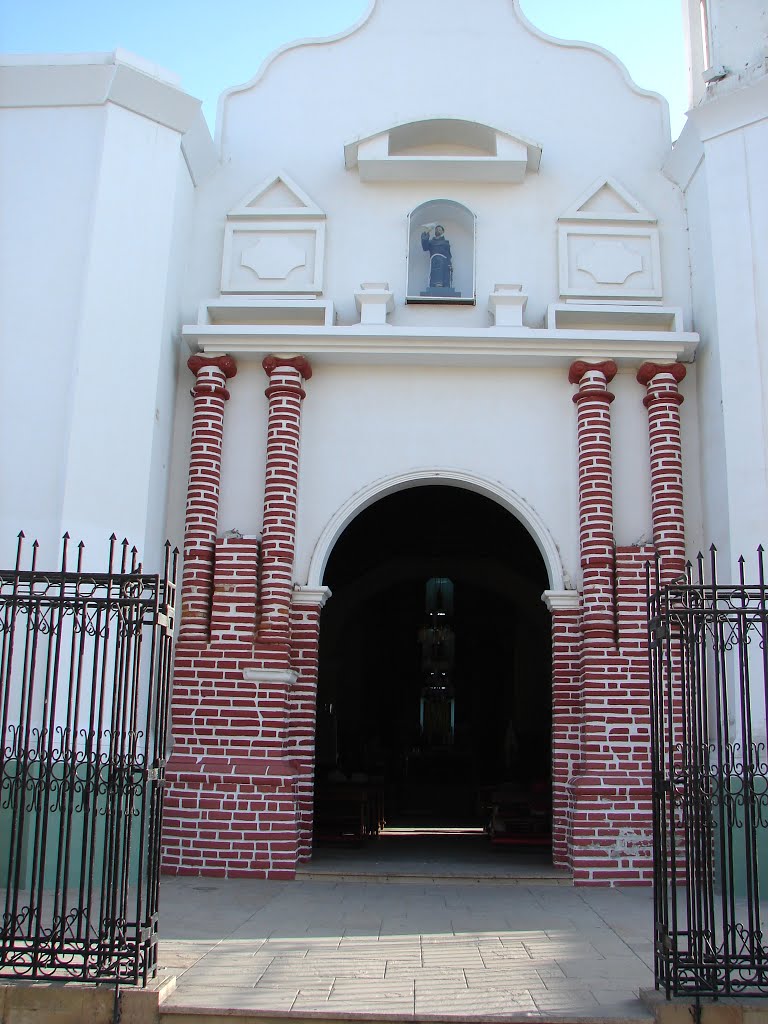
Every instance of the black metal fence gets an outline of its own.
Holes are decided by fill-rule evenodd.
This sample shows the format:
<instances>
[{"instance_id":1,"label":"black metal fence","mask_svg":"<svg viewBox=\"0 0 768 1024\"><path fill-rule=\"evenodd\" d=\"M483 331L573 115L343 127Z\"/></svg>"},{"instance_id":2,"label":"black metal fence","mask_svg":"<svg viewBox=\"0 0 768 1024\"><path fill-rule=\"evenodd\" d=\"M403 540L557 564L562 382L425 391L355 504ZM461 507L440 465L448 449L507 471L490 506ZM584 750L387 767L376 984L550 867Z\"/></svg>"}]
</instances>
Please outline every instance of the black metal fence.
<instances>
[{"instance_id":1,"label":"black metal fence","mask_svg":"<svg viewBox=\"0 0 768 1024\"><path fill-rule=\"evenodd\" d=\"M32 544L28 568L22 568L23 534L19 538L15 568L0 574L0 896L4 892L0 949L0 976L143 984L156 972L159 853L177 555L166 546L164 575L144 574L134 549L112 537L105 572L85 572L83 544L73 557L65 535L59 570L48 573L37 567L38 544Z\"/></svg>"},{"instance_id":2,"label":"black metal fence","mask_svg":"<svg viewBox=\"0 0 768 1024\"><path fill-rule=\"evenodd\" d=\"M768 674L768 611L763 549L758 549L754 584L747 584L744 559L739 560L739 582L729 585L718 581L716 551L713 547L706 558L700 555L681 580L662 587L658 562L648 573L655 865L655 982L670 995L718 996L768 995L768 948L763 930L768 920L768 907L760 898L768 894L768 753L766 749Z\"/></svg>"}]
</instances>

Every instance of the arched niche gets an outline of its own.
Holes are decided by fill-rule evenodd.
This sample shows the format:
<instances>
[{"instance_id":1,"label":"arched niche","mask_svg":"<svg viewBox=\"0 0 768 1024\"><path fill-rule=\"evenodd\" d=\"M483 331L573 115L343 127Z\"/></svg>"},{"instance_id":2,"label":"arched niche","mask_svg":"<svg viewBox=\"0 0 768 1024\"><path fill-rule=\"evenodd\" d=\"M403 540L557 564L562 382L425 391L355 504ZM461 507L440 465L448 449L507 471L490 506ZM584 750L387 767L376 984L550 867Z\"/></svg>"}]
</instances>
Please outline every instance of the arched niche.
<instances>
[{"instance_id":1,"label":"arched niche","mask_svg":"<svg viewBox=\"0 0 768 1024\"><path fill-rule=\"evenodd\" d=\"M475 304L475 255L476 219L473 213L459 202L448 199L433 199L421 204L409 214L406 301L410 303ZM446 248L444 244L435 244L437 224L444 228L443 237L450 245L450 272L446 272Z\"/></svg>"}]
</instances>

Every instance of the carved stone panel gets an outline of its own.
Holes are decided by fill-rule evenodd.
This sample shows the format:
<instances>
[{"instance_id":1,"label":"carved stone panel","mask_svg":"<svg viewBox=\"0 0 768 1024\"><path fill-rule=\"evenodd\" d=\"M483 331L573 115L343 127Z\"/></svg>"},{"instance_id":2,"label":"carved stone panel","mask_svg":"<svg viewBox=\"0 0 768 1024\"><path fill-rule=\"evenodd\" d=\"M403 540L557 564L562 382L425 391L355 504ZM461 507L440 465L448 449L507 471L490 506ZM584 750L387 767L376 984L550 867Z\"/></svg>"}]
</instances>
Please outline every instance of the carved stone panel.
<instances>
[{"instance_id":1,"label":"carved stone panel","mask_svg":"<svg viewBox=\"0 0 768 1024\"><path fill-rule=\"evenodd\" d=\"M559 265L559 290L562 298L578 298L594 300L654 301L662 298L659 235L656 220L629 192L613 179L607 178L598 181L558 219Z\"/></svg>"},{"instance_id":2,"label":"carved stone panel","mask_svg":"<svg viewBox=\"0 0 768 1024\"><path fill-rule=\"evenodd\" d=\"M560 264L560 292L563 297L626 299L660 299L662 294L659 266L658 230L653 227L588 226L583 223L579 225L561 225L559 242Z\"/></svg>"},{"instance_id":3,"label":"carved stone panel","mask_svg":"<svg viewBox=\"0 0 768 1024\"><path fill-rule=\"evenodd\" d=\"M321 294L323 287L323 263L325 232L325 215L300 188L282 173L267 180L249 194L228 214L225 230L221 285L221 294Z\"/></svg>"}]
</instances>

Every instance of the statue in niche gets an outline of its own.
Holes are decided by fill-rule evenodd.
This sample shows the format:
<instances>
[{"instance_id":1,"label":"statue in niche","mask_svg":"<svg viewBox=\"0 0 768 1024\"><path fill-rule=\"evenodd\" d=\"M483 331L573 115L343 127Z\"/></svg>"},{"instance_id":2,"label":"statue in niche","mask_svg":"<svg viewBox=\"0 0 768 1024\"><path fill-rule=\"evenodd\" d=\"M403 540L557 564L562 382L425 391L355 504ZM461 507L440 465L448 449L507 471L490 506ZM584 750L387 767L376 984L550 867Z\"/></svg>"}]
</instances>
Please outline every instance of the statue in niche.
<instances>
[{"instance_id":1,"label":"statue in niche","mask_svg":"<svg viewBox=\"0 0 768 1024\"><path fill-rule=\"evenodd\" d=\"M450 243L445 236L444 226L438 224L424 224L421 236L421 244L424 251L430 254L429 288L421 292L421 296L444 297L460 297L460 293L454 290L452 286L453 268Z\"/></svg>"}]
</instances>

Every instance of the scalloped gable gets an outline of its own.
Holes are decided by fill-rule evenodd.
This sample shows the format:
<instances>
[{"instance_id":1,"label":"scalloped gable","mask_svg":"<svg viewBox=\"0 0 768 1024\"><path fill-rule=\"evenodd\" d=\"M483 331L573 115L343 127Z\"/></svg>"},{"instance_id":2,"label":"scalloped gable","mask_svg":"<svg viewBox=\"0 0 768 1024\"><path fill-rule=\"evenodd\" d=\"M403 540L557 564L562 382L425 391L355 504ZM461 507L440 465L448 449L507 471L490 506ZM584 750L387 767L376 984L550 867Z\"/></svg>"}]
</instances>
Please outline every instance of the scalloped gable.
<instances>
[{"instance_id":1,"label":"scalloped gable","mask_svg":"<svg viewBox=\"0 0 768 1024\"><path fill-rule=\"evenodd\" d=\"M510 124L532 138L544 138L555 111L561 124L571 125L596 105L622 106L624 89L653 103L646 115L648 129L668 143L668 111L663 97L636 86L621 61L597 44L552 38L528 21L515 0L483 0L481 11L464 0L444 0L438 13L431 4L409 0L372 0L369 10L357 23L333 37L298 40L281 48L267 58L252 79L221 94L216 140L225 148L242 134L244 148L252 130L254 111L242 95L264 85L266 105L305 112L308 99L307 82L311 82L311 98L321 111L336 110L342 139L368 138L370 132L389 122L381 101L386 98L396 119L460 117L504 125ZM429 59L438 51L445 87L432 87L429 71ZM621 110L607 114L624 127L629 120ZM488 74L499 87L477 88ZM484 30L487 34L480 45L474 45Z\"/></svg>"},{"instance_id":2,"label":"scalloped gable","mask_svg":"<svg viewBox=\"0 0 768 1024\"><path fill-rule=\"evenodd\" d=\"M288 175L281 171L267 178L248 194L227 214L227 218L294 218L307 217L315 219L326 217L325 213Z\"/></svg>"},{"instance_id":3,"label":"scalloped gable","mask_svg":"<svg viewBox=\"0 0 768 1024\"><path fill-rule=\"evenodd\" d=\"M347 143L344 147L345 166L349 169L357 169L362 181L412 181L416 180L497 182L513 184L522 182L527 174L539 172L542 148L530 139L514 135L481 122L452 118L430 118L396 124L382 131Z\"/></svg>"}]
</instances>

